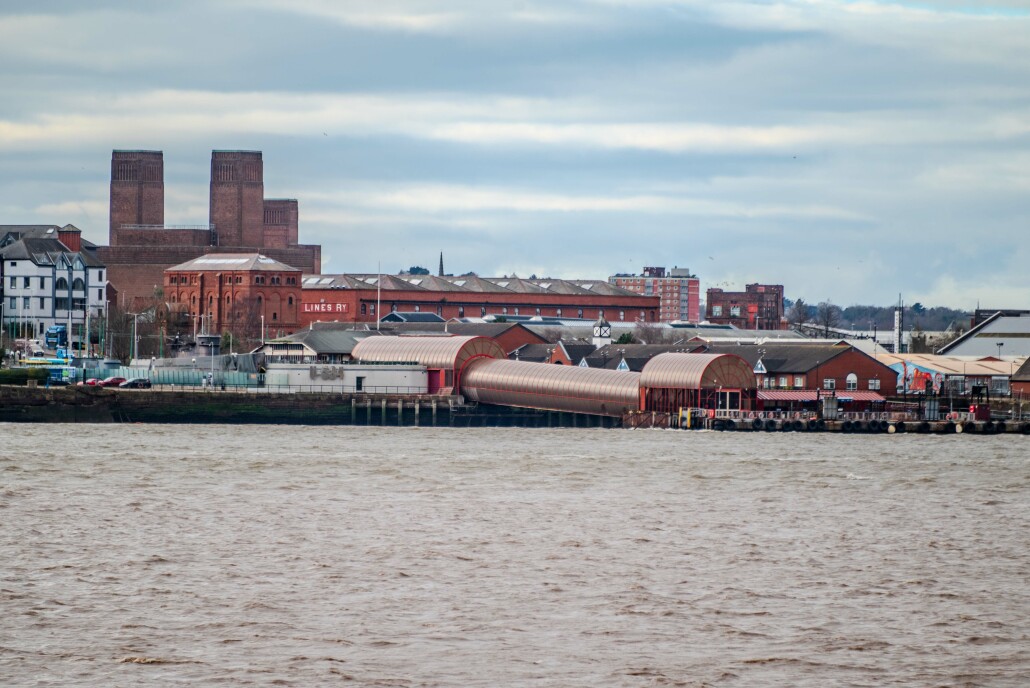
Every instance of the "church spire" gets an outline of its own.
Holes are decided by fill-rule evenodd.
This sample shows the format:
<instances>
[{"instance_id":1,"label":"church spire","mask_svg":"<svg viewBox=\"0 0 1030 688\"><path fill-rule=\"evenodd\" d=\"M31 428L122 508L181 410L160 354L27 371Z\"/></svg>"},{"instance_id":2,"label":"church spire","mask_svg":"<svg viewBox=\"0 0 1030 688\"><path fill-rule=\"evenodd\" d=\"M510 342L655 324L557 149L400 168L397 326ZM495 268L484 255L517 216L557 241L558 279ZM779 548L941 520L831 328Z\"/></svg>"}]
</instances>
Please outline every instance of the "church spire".
<instances>
[{"instance_id":1,"label":"church spire","mask_svg":"<svg viewBox=\"0 0 1030 688\"><path fill-rule=\"evenodd\" d=\"M444 275L444 269L443 254L441 250L440 254L439 265L439 269L438 276L443 277Z\"/></svg>"}]
</instances>

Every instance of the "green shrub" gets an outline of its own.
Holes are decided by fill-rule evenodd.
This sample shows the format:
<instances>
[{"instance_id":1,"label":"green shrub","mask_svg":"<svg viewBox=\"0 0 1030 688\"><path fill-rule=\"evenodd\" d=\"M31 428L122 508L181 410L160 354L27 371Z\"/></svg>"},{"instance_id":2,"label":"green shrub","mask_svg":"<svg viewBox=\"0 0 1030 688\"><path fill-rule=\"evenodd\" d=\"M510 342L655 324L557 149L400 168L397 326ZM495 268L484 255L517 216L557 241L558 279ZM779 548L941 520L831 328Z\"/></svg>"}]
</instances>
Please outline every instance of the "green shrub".
<instances>
[{"instance_id":1,"label":"green shrub","mask_svg":"<svg viewBox=\"0 0 1030 688\"><path fill-rule=\"evenodd\" d=\"M26 385L28 380L32 379L37 380L40 385L44 384L47 378L49 373L46 369L38 368L6 368L0 370L0 384L13 385Z\"/></svg>"}]
</instances>

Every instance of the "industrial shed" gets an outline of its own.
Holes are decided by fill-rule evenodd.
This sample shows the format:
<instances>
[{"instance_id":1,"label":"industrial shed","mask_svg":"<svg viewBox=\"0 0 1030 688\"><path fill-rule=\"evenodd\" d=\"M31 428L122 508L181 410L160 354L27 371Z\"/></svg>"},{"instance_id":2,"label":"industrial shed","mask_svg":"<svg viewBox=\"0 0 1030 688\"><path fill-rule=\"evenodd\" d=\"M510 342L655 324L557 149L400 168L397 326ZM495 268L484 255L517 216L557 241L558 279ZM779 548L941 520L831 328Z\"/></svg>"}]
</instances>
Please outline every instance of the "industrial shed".
<instances>
[{"instance_id":1,"label":"industrial shed","mask_svg":"<svg viewBox=\"0 0 1030 688\"><path fill-rule=\"evenodd\" d=\"M423 364L428 370L428 390L429 394L446 393L460 393L464 368L472 361L479 358L496 359L505 359L506 355L496 341L486 337L464 336L449 336L403 337L372 337L359 342L352 351L352 357L361 363L394 363L405 362Z\"/></svg>"},{"instance_id":2,"label":"industrial shed","mask_svg":"<svg viewBox=\"0 0 1030 688\"><path fill-rule=\"evenodd\" d=\"M619 417L627 412L639 409L640 374L636 373L503 360L480 359L469 363L463 378L462 391L469 400L490 404Z\"/></svg>"},{"instance_id":3,"label":"industrial shed","mask_svg":"<svg viewBox=\"0 0 1030 688\"><path fill-rule=\"evenodd\" d=\"M681 408L696 408L742 410L754 410L757 387L755 376L749 364L739 356L728 354L704 354L664 353L656 356L645 365L640 375L641 398L644 410L676 414Z\"/></svg>"}]
</instances>

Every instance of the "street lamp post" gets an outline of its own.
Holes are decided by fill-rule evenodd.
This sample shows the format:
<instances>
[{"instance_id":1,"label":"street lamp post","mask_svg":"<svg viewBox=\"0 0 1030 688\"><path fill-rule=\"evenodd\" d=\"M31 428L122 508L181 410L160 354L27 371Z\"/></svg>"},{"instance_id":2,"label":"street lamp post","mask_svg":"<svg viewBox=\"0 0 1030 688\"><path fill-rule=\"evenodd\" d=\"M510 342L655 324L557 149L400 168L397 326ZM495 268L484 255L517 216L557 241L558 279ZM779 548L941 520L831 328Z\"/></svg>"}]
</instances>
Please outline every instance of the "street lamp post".
<instances>
[{"instance_id":1,"label":"street lamp post","mask_svg":"<svg viewBox=\"0 0 1030 688\"><path fill-rule=\"evenodd\" d=\"M1004 344L1004 342L998 342L996 345L998 349L998 355L999 361L1001 358L1001 351Z\"/></svg>"}]
</instances>

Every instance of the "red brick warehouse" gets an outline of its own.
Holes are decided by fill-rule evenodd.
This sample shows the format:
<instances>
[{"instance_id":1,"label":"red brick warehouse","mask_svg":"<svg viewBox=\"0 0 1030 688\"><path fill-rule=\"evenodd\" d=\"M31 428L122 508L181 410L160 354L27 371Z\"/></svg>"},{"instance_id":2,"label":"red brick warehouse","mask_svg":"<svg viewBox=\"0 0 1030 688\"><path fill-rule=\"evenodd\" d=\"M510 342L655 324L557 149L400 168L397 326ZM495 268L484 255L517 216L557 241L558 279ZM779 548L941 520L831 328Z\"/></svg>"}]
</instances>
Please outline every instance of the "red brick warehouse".
<instances>
[{"instance_id":1,"label":"red brick warehouse","mask_svg":"<svg viewBox=\"0 0 1030 688\"><path fill-rule=\"evenodd\" d=\"M230 332L238 339L255 339L264 334L275 336L295 331L299 325L298 317L301 305L301 271L259 254L209 254L170 268L164 272L164 287L173 324L180 329L194 328L195 332L216 333Z\"/></svg>"},{"instance_id":2,"label":"red brick warehouse","mask_svg":"<svg viewBox=\"0 0 1030 688\"><path fill-rule=\"evenodd\" d=\"M396 311L433 313L445 319L488 316L531 318L535 316L557 318L594 320L602 316L613 322L658 322L659 300L658 296L642 296L599 280L582 280L458 277L358 274L339 275L305 276L303 286L303 304L300 317L302 326L319 321L349 321L372 322L377 320L377 302L380 316Z\"/></svg>"}]
</instances>

